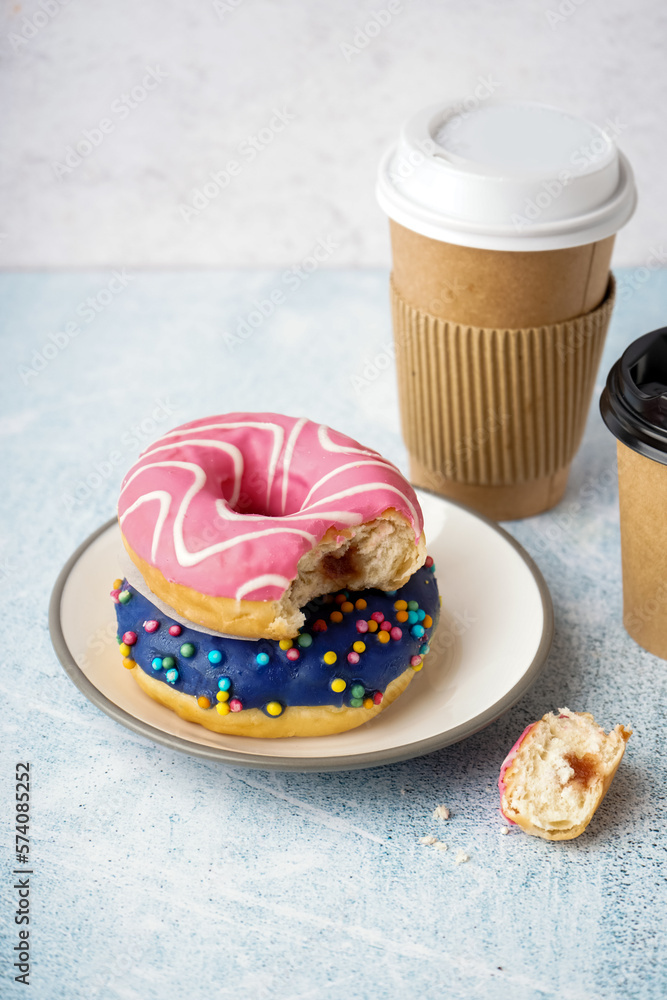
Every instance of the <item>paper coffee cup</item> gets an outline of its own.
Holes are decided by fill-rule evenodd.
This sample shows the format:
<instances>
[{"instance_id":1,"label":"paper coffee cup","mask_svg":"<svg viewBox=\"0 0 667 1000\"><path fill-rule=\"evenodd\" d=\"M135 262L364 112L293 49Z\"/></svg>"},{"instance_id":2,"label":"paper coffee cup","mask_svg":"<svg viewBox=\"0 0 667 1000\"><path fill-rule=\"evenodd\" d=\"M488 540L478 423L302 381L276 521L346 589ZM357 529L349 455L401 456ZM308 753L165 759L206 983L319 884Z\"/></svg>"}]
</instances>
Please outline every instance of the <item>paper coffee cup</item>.
<instances>
[{"instance_id":1,"label":"paper coffee cup","mask_svg":"<svg viewBox=\"0 0 667 1000\"><path fill-rule=\"evenodd\" d=\"M667 660L667 327L646 335L633 342L611 369L600 403L603 419L617 439L623 590L623 619L626 630L637 643L655 655Z\"/></svg>"},{"instance_id":2,"label":"paper coffee cup","mask_svg":"<svg viewBox=\"0 0 667 1000\"><path fill-rule=\"evenodd\" d=\"M380 167L377 197L390 218L393 258L391 290L402 424L415 483L469 504L497 519L527 516L552 507L563 495L571 462L581 440L614 299L609 267L615 234L635 210L635 189L630 168L611 138L593 124L542 105L510 102L464 109L455 105L424 110L405 125L399 143L387 153Z\"/></svg>"}]
</instances>

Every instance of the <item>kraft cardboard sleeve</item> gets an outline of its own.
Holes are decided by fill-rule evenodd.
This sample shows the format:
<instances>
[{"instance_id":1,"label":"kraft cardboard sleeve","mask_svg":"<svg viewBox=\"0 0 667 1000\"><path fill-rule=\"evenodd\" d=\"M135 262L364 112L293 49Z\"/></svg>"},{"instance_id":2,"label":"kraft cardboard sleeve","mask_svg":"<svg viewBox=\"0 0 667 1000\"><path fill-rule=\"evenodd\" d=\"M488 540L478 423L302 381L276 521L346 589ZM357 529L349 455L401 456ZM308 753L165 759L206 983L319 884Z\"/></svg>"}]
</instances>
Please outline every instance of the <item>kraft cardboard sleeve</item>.
<instances>
[{"instance_id":1,"label":"kraft cardboard sleeve","mask_svg":"<svg viewBox=\"0 0 667 1000\"><path fill-rule=\"evenodd\" d=\"M411 462L412 482L472 506L486 515L499 520L529 516L552 507L564 493L570 464L582 438L613 304L615 287L613 277L609 275L603 300L593 310L565 321L516 329L467 325L437 316L411 305L399 293L392 277L391 294L402 427Z\"/></svg>"},{"instance_id":2,"label":"kraft cardboard sleeve","mask_svg":"<svg viewBox=\"0 0 667 1000\"><path fill-rule=\"evenodd\" d=\"M617 441L623 586L623 619L626 630L637 643L656 656L667 659L667 466L639 454Z\"/></svg>"}]
</instances>

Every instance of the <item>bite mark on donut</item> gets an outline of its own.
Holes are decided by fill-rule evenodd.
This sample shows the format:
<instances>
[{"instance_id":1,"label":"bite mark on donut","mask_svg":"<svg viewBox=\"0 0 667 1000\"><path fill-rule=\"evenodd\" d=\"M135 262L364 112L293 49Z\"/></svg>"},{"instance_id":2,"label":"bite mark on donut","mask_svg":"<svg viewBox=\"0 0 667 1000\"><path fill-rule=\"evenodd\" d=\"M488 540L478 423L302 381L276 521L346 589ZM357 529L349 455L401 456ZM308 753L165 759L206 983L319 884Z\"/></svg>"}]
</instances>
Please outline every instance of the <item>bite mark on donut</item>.
<instances>
[{"instance_id":1,"label":"bite mark on donut","mask_svg":"<svg viewBox=\"0 0 667 1000\"><path fill-rule=\"evenodd\" d=\"M360 591L372 587L384 590L393 590L403 585L423 563L426 556L423 535L416 546L411 525L396 511L390 507L378 519L343 529L330 528L320 543L302 557L298 566L298 574L279 606L284 633L292 637L303 624L303 615L300 609L310 601L335 589L347 588Z\"/></svg>"}]
</instances>

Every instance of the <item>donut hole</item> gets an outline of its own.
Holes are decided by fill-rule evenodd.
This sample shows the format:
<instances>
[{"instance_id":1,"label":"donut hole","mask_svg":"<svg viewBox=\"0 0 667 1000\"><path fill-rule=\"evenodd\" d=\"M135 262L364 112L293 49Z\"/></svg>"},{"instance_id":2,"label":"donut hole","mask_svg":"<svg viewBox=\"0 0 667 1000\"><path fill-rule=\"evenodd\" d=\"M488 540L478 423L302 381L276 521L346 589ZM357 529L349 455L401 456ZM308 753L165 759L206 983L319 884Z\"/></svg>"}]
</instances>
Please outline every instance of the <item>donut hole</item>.
<instances>
[{"instance_id":1,"label":"donut hole","mask_svg":"<svg viewBox=\"0 0 667 1000\"><path fill-rule=\"evenodd\" d=\"M220 492L225 506L231 511L242 516L250 516L267 517L276 516L277 512L270 510L267 501L266 480L255 475L244 479L242 488L233 505L230 501L235 487L235 480L226 478L220 481Z\"/></svg>"},{"instance_id":2,"label":"donut hole","mask_svg":"<svg viewBox=\"0 0 667 1000\"><path fill-rule=\"evenodd\" d=\"M225 501L228 508L235 513L244 516L251 516L268 517L275 516L268 510L265 502L263 505L258 497L253 497L247 494L241 493L235 504L231 505L228 501Z\"/></svg>"}]
</instances>

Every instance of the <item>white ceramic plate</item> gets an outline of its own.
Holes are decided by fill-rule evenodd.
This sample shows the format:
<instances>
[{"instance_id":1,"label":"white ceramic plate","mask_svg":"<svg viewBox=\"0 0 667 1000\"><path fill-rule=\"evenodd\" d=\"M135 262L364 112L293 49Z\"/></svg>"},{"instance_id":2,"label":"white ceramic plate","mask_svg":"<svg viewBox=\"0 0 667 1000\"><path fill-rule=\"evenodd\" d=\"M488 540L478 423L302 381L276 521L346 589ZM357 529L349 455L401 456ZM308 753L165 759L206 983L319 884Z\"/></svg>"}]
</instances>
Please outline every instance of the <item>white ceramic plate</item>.
<instances>
[{"instance_id":1,"label":"white ceramic plate","mask_svg":"<svg viewBox=\"0 0 667 1000\"><path fill-rule=\"evenodd\" d=\"M342 734L314 738L258 739L220 735L185 721L144 694L128 671L122 668L117 646L114 606L109 596L112 581L122 573L122 545L116 520L107 523L78 548L63 569L53 590L50 611L50 627L53 644L67 674L91 701L118 722L152 740L188 753L248 767L321 771L375 766L422 755L463 739L490 724L511 707L534 682L546 661L553 635L553 605L541 573L521 546L497 525L464 507L420 490L429 552L436 562L436 574L443 601L443 614L424 666L401 698L368 724Z\"/></svg>"}]
</instances>

